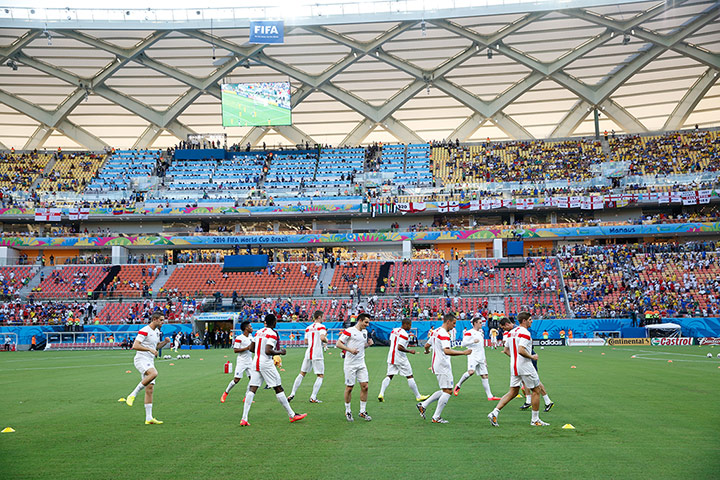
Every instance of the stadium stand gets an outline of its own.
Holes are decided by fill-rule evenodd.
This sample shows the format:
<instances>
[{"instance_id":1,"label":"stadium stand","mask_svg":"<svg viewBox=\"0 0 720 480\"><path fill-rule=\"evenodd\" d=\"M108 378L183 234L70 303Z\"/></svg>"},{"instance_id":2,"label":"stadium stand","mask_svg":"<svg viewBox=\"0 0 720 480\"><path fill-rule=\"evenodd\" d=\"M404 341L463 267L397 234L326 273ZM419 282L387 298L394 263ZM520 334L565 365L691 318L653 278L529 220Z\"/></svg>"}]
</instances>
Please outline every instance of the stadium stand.
<instances>
[{"instance_id":1,"label":"stadium stand","mask_svg":"<svg viewBox=\"0 0 720 480\"><path fill-rule=\"evenodd\" d=\"M11 267L0 267L0 285L2 288L2 296L7 299L19 295L20 291L29 281L35 272L35 267L27 266L15 266Z\"/></svg>"},{"instance_id":2,"label":"stadium stand","mask_svg":"<svg viewBox=\"0 0 720 480\"><path fill-rule=\"evenodd\" d=\"M52 159L52 154L38 154L37 152L27 153L15 153L5 152L0 154L0 188L7 189L14 191L20 189L29 190L33 184L43 172L48 163Z\"/></svg>"},{"instance_id":3,"label":"stadium stand","mask_svg":"<svg viewBox=\"0 0 720 480\"><path fill-rule=\"evenodd\" d=\"M397 292L430 294L443 286L445 271L443 262L428 260L416 260L407 262L394 262L390 268L388 276L381 279L386 287L386 293L399 293Z\"/></svg>"},{"instance_id":4,"label":"stadium stand","mask_svg":"<svg viewBox=\"0 0 720 480\"><path fill-rule=\"evenodd\" d=\"M334 295L347 295L353 293L357 294L357 289L359 289L361 295L375 294L378 284L378 278L383 262L359 261L348 261L336 266L330 286L330 292Z\"/></svg>"},{"instance_id":5,"label":"stadium stand","mask_svg":"<svg viewBox=\"0 0 720 480\"><path fill-rule=\"evenodd\" d=\"M356 174L360 173L364 171L364 149L360 148L331 148L329 149L323 149L319 157L315 179L307 184L308 188L316 189L324 192L331 193L337 189L338 195L347 194L353 185Z\"/></svg>"},{"instance_id":6,"label":"stadium stand","mask_svg":"<svg viewBox=\"0 0 720 480\"><path fill-rule=\"evenodd\" d=\"M39 286L35 288L33 293L36 298L88 298L88 293L96 289L107 275L109 271L109 267L97 266L67 266L65 267L57 268L49 275L40 282Z\"/></svg>"},{"instance_id":7,"label":"stadium stand","mask_svg":"<svg viewBox=\"0 0 720 480\"><path fill-rule=\"evenodd\" d=\"M284 193L295 192L301 191L305 188L307 183L313 181L317 167L317 155L313 154L300 155L284 154L279 154L272 160L264 182L264 187L269 194L276 195Z\"/></svg>"},{"instance_id":8,"label":"stadium stand","mask_svg":"<svg viewBox=\"0 0 720 480\"><path fill-rule=\"evenodd\" d=\"M55 154L55 162L50 172L44 174L43 178L39 186L39 190L54 192L81 192L85 190L89 182L96 174L98 170L105 160L107 156L101 154L85 153L67 153L59 152Z\"/></svg>"},{"instance_id":9,"label":"stadium stand","mask_svg":"<svg viewBox=\"0 0 720 480\"><path fill-rule=\"evenodd\" d=\"M158 311L164 314L168 323L186 322L191 314L200 312L200 308L192 302L166 302L147 300L143 302L106 303L94 319L95 323L106 324L111 324L126 323L131 324L146 323L149 318L154 312Z\"/></svg>"},{"instance_id":10,"label":"stadium stand","mask_svg":"<svg viewBox=\"0 0 720 480\"><path fill-rule=\"evenodd\" d=\"M556 263L551 259L530 261L526 267L515 269L498 269L500 259L470 259L460 265L459 278L458 284L463 292L496 293L512 292L535 293L546 291L558 291L560 286Z\"/></svg>"},{"instance_id":11,"label":"stadium stand","mask_svg":"<svg viewBox=\"0 0 720 480\"><path fill-rule=\"evenodd\" d=\"M87 191L93 193L100 193L110 191L118 191L127 192L132 189L133 179L145 179L155 174L160 152L144 149L139 150L117 150L108 157L103 167L87 186Z\"/></svg>"},{"instance_id":12,"label":"stadium stand","mask_svg":"<svg viewBox=\"0 0 720 480\"><path fill-rule=\"evenodd\" d=\"M178 294L182 296L189 295L194 296L201 294L209 296L219 292L225 297L229 297L235 292L240 296L261 296L294 295L307 296L311 295L316 285L321 266L315 263L284 263L282 264L272 264L265 270L254 272L221 273L222 265L218 264L181 264L173 272L160 293L165 295Z\"/></svg>"},{"instance_id":13,"label":"stadium stand","mask_svg":"<svg viewBox=\"0 0 720 480\"><path fill-rule=\"evenodd\" d=\"M109 297L131 297L148 296L150 287L161 271L161 265L123 265L118 273L108 284L105 288Z\"/></svg>"}]
</instances>

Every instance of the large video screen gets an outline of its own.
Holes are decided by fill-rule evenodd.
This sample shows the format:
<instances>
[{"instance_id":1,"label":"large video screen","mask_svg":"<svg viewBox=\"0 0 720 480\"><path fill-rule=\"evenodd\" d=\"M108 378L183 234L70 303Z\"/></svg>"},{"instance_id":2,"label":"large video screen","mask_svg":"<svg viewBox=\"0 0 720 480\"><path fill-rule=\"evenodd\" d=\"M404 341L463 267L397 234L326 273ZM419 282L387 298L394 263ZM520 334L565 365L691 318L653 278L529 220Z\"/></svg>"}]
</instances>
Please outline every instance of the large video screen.
<instances>
[{"instance_id":1,"label":"large video screen","mask_svg":"<svg viewBox=\"0 0 720 480\"><path fill-rule=\"evenodd\" d=\"M274 126L291 125L290 82L270 82L268 83L255 83L223 84L221 88L222 94L222 123L224 127L241 126Z\"/></svg>"}]
</instances>

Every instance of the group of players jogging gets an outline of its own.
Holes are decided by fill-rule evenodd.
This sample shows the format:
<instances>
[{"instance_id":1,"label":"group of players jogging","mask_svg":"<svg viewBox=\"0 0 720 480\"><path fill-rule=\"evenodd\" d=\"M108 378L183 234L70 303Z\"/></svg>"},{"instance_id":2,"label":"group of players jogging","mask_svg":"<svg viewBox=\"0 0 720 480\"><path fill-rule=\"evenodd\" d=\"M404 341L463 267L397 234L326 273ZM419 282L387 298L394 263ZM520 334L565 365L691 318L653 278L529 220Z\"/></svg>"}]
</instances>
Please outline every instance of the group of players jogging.
<instances>
[{"instance_id":1,"label":"group of players jogging","mask_svg":"<svg viewBox=\"0 0 720 480\"><path fill-rule=\"evenodd\" d=\"M510 390L500 399L491 393L484 349L485 343L482 328L485 319L477 317L472 320L472 328L464 333L460 344L465 350L452 349L450 332L455 328L456 318L451 314L445 315L441 326L431 332L423 348L426 354L432 353L431 369L437 378L439 389L430 395L423 395L419 392L408 357L417 353L414 349L408 348L412 319L402 319L401 326L391 331L386 376L383 380L378 397L379 402L385 402L385 392L395 375L404 376L417 402L416 406L422 418L426 419L426 411L432 403L438 402L431 418L433 423L449 423L441 415L452 394L458 397L462 384L475 374L481 376L484 389L489 401L500 401L488 416L491 425L498 426L498 416L503 407L518 395L521 387L525 387L526 401L520 409L532 408L531 426L549 425L539 418L540 396L545 400L545 412L552 410L553 404L539 378L537 370L537 355L533 351L530 331L532 319L529 313L521 312L518 316L519 327L506 317L499 322L504 332L504 353L510 357ZM286 354L286 349L279 345L279 336L275 329L277 320L274 314L266 314L264 327L254 334L252 324L247 321L241 323L242 334L236 336L233 343L234 352L238 354L234 378L230 381L221 397L221 403L225 402L231 390L247 375L250 379L245 393L241 426L249 426L248 418L257 389L265 382L267 388L274 389L278 401L285 409L291 423L305 418L307 414L297 414L290 405L306 374L312 370L317 377L313 386L310 403L323 403L317 398L324 379L324 351L328 343L327 330L323 324L324 312L317 310L313 315L313 322L305 330L306 351L299 375L295 379L290 395L286 396L274 358ZM344 355L345 390L344 395L346 420L354 422L351 406L352 391L355 385L360 384L360 405L358 417L366 421L373 420L367 411L369 375L365 362L365 349L373 344L367 329L373 317L365 313L359 315L356 324L342 331L335 345ZM145 391L146 424L162 424L152 416L153 385L158 374L153 362L160 349L168 343L170 339L160 340L160 328L164 319L162 314L154 313L149 324L139 331L132 348L137 351L134 362L136 368L141 374L142 379L125 401L130 407L141 390ZM468 356L468 367L455 386L450 356Z\"/></svg>"}]
</instances>

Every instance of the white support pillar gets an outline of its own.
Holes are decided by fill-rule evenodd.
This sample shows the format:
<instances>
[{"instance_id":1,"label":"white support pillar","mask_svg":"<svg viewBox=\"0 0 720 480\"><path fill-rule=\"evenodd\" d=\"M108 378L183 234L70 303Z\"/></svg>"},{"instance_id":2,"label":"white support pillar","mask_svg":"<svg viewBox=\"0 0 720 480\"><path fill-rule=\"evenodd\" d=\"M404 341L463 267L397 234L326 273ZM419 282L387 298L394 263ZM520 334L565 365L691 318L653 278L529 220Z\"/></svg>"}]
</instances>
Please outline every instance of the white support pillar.
<instances>
[{"instance_id":1,"label":"white support pillar","mask_svg":"<svg viewBox=\"0 0 720 480\"><path fill-rule=\"evenodd\" d=\"M6 247L2 246L4 247L0 247L0 266L12 266L16 265L18 260L19 254L18 250L10 247Z\"/></svg>"},{"instance_id":2,"label":"white support pillar","mask_svg":"<svg viewBox=\"0 0 720 480\"><path fill-rule=\"evenodd\" d=\"M126 247L118 246L112 246L112 251L111 255L112 259L112 264L116 265L121 264L126 264L128 260L128 250Z\"/></svg>"},{"instance_id":3,"label":"white support pillar","mask_svg":"<svg viewBox=\"0 0 720 480\"><path fill-rule=\"evenodd\" d=\"M493 242L493 258L503 258L503 240L501 239L494 239Z\"/></svg>"},{"instance_id":4,"label":"white support pillar","mask_svg":"<svg viewBox=\"0 0 720 480\"><path fill-rule=\"evenodd\" d=\"M403 259L411 259L412 253L412 244L410 240L403 240L402 245L402 253Z\"/></svg>"}]
</instances>

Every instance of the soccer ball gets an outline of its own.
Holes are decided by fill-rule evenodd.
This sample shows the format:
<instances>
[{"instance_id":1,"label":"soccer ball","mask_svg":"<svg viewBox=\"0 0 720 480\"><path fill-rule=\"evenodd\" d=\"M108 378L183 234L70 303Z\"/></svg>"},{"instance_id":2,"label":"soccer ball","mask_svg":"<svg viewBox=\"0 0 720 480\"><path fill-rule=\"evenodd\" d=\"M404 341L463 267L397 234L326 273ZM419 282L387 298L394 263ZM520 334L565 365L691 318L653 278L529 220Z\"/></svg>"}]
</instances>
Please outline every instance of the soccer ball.
<instances>
[{"instance_id":1,"label":"soccer ball","mask_svg":"<svg viewBox=\"0 0 720 480\"><path fill-rule=\"evenodd\" d=\"M544 346L541 346L540 349L543 350L544 350Z\"/></svg>"},{"instance_id":2,"label":"soccer ball","mask_svg":"<svg viewBox=\"0 0 720 480\"><path fill-rule=\"evenodd\" d=\"M176 358L179 359L183 358L183 356L178 354Z\"/></svg>"},{"instance_id":3,"label":"soccer ball","mask_svg":"<svg viewBox=\"0 0 720 480\"><path fill-rule=\"evenodd\" d=\"M712 358L712 353L707 353L707 358Z\"/></svg>"},{"instance_id":4,"label":"soccer ball","mask_svg":"<svg viewBox=\"0 0 720 480\"><path fill-rule=\"evenodd\" d=\"M188 359L190 358L190 355L187 354L183 356L183 358Z\"/></svg>"},{"instance_id":5,"label":"soccer ball","mask_svg":"<svg viewBox=\"0 0 720 480\"><path fill-rule=\"evenodd\" d=\"M718 355L717 353L717 358L720 359L720 352Z\"/></svg>"}]
</instances>

